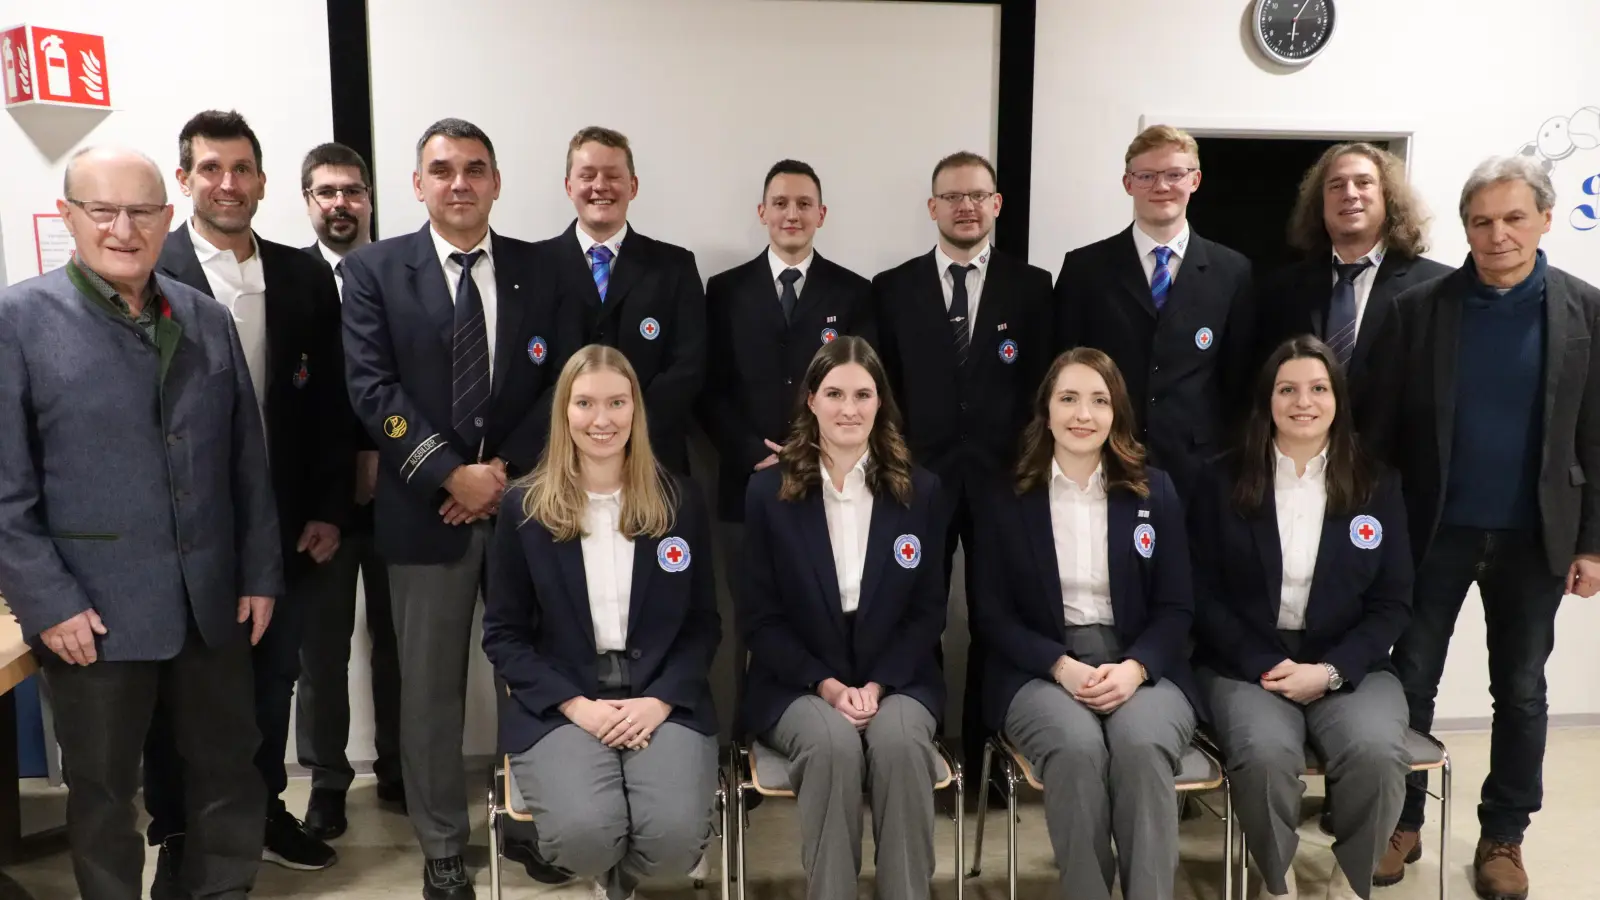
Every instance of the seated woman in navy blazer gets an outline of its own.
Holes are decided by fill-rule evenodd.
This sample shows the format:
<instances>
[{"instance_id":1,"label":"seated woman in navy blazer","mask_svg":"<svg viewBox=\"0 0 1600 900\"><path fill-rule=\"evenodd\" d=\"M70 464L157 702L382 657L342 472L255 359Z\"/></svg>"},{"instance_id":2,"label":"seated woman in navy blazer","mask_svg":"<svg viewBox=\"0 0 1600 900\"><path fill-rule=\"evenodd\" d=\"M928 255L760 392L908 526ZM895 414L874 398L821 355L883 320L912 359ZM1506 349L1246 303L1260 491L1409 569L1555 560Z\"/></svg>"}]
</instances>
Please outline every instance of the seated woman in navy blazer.
<instances>
[{"instance_id":1,"label":"seated woman in navy blazer","mask_svg":"<svg viewBox=\"0 0 1600 900\"><path fill-rule=\"evenodd\" d=\"M1024 755L1043 784L1047 826L1065 898L1109 898L1118 867L1126 900L1171 900L1178 861L1178 824L1175 777L1196 725L1197 696L1186 657L1192 605L1189 558L1181 505L1169 476L1145 464L1124 379L1110 358L1099 350L1078 347L1055 359L1037 393L1015 476L990 488L979 511L976 629L987 646L984 703L985 719Z\"/></svg>"},{"instance_id":2,"label":"seated woman in navy blazer","mask_svg":"<svg viewBox=\"0 0 1600 900\"><path fill-rule=\"evenodd\" d=\"M1371 897L1375 865L1384 854L1401 807L1409 762L1404 747L1408 715L1403 691L1388 662L1390 649L1409 622L1412 566L1399 479L1365 456L1356 440L1344 374L1330 348L1309 335L1278 346L1257 380L1242 448L1216 463L1200 480L1190 504L1195 565L1198 671L1232 783L1235 809L1264 882L1260 898L1298 897L1292 866L1304 786L1300 778L1308 741L1325 763L1336 868L1325 893L1330 898Z\"/></svg>"},{"instance_id":3,"label":"seated woman in navy blazer","mask_svg":"<svg viewBox=\"0 0 1600 900\"><path fill-rule=\"evenodd\" d=\"M855 898L861 865L862 783L869 785L876 853L876 896L888 900L927 898L933 871L935 733L946 695L937 651L947 615L937 478L911 463L882 365L872 347L860 337L842 336L820 348L807 370L790 437L779 453L779 464L755 474L747 487L743 575L736 607L749 656L741 729L788 757L801 815L801 856L811 900Z\"/></svg>"},{"instance_id":4,"label":"seated woman in navy blazer","mask_svg":"<svg viewBox=\"0 0 1600 900\"><path fill-rule=\"evenodd\" d=\"M594 878L597 895L624 900L643 877L658 873L683 874L696 864L711 833L718 739L707 675L720 638L705 512L697 490L664 472L651 452L640 385L630 363L615 349L592 344L579 350L563 368L555 389L548 446L535 471L508 487L498 518L486 593L484 648L505 691L499 700L499 740L537 829L537 842L506 849L537 878L550 883L577 875Z\"/></svg>"}]
</instances>

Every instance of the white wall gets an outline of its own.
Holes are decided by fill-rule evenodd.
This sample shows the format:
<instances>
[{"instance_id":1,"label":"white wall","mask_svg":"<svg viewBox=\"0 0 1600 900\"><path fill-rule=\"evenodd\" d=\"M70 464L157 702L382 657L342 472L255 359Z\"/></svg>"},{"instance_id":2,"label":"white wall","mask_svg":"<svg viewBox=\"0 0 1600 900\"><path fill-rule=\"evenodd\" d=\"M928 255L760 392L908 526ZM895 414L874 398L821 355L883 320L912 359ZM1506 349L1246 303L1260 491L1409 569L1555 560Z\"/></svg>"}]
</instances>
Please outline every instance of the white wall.
<instances>
[{"instance_id":1,"label":"white wall","mask_svg":"<svg viewBox=\"0 0 1600 900\"><path fill-rule=\"evenodd\" d=\"M105 35L110 97L117 111L105 115L74 110L20 110L0 114L0 160L5 161L0 183L0 233L3 237L4 271L13 283L37 274L32 214L54 212L66 159L78 147L101 144L129 145L150 155L163 168L179 222L192 208L176 187L177 134L191 114L208 108L239 109L261 139L269 189L256 220L256 230L268 238L303 247L312 237L299 192L299 167L306 150L333 137L325 0L275 0L230 12L166 0L144 0L133 4L108 0L0 0L0 27L26 23Z\"/></svg>"},{"instance_id":2,"label":"white wall","mask_svg":"<svg viewBox=\"0 0 1600 900\"><path fill-rule=\"evenodd\" d=\"M457 78L442 78L438 67L418 63L446 51L435 6L427 0L387 0L370 6L376 188L384 237L420 227L427 215L411 190L415 139L436 119L455 115L481 126L494 142L504 185L491 220L498 231L528 240L548 237L567 227L575 213L562 188L567 140L583 125L602 124L624 131L634 146L640 189L629 219L640 231L690 248L703 278L754 257L768 240L755 214L766 169L782 157L802 159L818 169L829 214L817 242L822 253L868 276L930 249L936 234L925 209L932 166L958 148L993 154L998 44L998 8L932 4L817 3L780 0L557 0L514 5L494 0L460 0L449 14L453 21L492 23L473 33L473 56ZM493 753L494 712L488 667L480 652L473 655L466 741L468 753Z\"/></svg>"},{"instance_id":3,"label":"white wall","mask_svg":"<svg viewBox=\"0 0 1600 900\"><path fill-rule=\"evenodd\" d=\"M1600 57L1594 53L1600 30L1600 5L1590 0L1528 0L1511 8L1495 0L1421 0L1339 3L1340 20L1328 50L1302 71L1286 72L1261 62L1247 31L1249 0L1119 0L1038 0L1031 259L1055 272L1065 251L1126 227L1132 207L1118 180L1127 143L1142 126L1160 122L1226 133L1375 131L1412 134L1411 178L1435 214L1431 256L1454 265L1468 252L1456 211L1460 186L1472 167L1486 155L1516 152L1537 137L1546 120L1600 104ZM1600 713L1600 662L1586 639L1600 629L1600 602L1569 598L1560 615L1557 649L1548 669L1552 714ZM1544 244L1554 264L1600 284L1600 230L1576 232L1568 220L1581 196L1582 180L1600 173L1600 148L1559 160L1552 173L1559 195L1555 228ZM1458 625L1437 711L1441 719L1479 718L1489 716L1483 618L1475 590ZM1573 133L1593 131L1600 139L1600 113L1579 116Z\"/></svg>"}]
</instances>

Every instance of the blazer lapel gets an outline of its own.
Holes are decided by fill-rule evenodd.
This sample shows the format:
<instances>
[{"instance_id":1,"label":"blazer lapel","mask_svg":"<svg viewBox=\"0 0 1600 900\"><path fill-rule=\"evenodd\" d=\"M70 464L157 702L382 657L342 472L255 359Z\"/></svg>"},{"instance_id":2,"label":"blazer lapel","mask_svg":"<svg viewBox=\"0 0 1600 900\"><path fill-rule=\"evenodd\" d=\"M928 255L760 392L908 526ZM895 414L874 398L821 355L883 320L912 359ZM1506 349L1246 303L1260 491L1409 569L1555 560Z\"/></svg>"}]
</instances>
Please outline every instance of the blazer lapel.
<instances>
[{"instance_id":1,"label":"blazer lapel","mask_svg":"<svg viewBox=\"0 0 1600 900\"><path fill-rule=\"evenodd\" d=\"M1315 258L1305 262L1298 278L1294 279L1299 296L1290 300L1305 309L1308 315L1308 332L1322 337L1326 335L1326 319L1332 292L1329 267L1325 261L1320 263ZM1372 311L1369 304L1368 315Z\"/></svg>"},{"instance_id":2,"label":"blazer lapel","mask_svg":"<svg viewBox=\"0 0 1600 900\"><path fill-rule=\"evenodd\" d=\"M1565 360L1567 340L1573 334L1582 333L1581 314L1563 284L1552 271L1547 269L1545 314L1547 319L1547 328L1545 354L1545 388L1543 402L1543 434L1551 434L1551 423Z\"/></svg>"},{"instance_id":3,"label":"blazer lapel","mask_svg":"<svg viewBox=\"0 0 1600 900\"><path fill-rule=\"evenodd\" d=\"M447 354L453 351L454 311L452 288L447 284L430 231L431 226L425 224L412 238L413 246L406 264L411 273L412 293L434 324Z\"/></svg>"},{"instance_id":4,"label":"blazer lapel","mask_svg":"<svg viewBox=\"0 0 1600 900\"><path fill-rule=\"evenodd\" d=\"M657 556L658 544L666 538L652 538L648 536L641 536L634 540L634 557L630 595L627 635L628 640L631 644L637 626L645 616L645 605L642 601L649 596L650 580L659 568ZM690 547L690 553L694 552L696 548Z\"/></svg>"},{"instance_id":5,"label":"blazer lapel","mask_svg":"<svg viewBox=\"0 0 1600 900\"><path fill-rule=\"evenodd\" d=\"M1194 298L1201 294L1208 279L1207 271L1209 266L1208 242L1191 230L1189 243L1182 260L1179 271L1172 284L1162 310L1163 315L1176 318L1188 316L1194 309ZM1215 321L1200 321L1200 325L1219 329L1223 323Z\"/></svg>"},{"instance_id":6,"label":"blazer lapel","mask_svg":"<svg viewBox=\"0 0 1600 900\"><path fill-rule=\"evenodd\" d=\"M266 407L274 407L280 380L277 373L293 370L297 360L294 355L298 349L291 333L292 324L298 317L290 305L301 303L303 298L294 290L296 286L275 250L269 251L266 245L257 237L257 252L261 257L264 286L264 311L268 366L266 392Z\"/></svg>"},{"instance_id":7,"label":"blazer lapel","mask_svg":"<svg viewBox=\"0 0 1600 900\"><path fill-rule=\"evenodd\" d=\"M158 262L158 270L172 278L211 297L212 290L203 268L199 261L186 222L166 236Z\"/></svg>"},{"instance_id":8,"label":"blazer lapel","mask_svg":"<svg viewBox=\"0 0 1600 900\"><path fill-rule=\"evenodd\" d=\"M1274 488L1269 482L1263 495L1261 509L1252 519L1250 523L1264 579L1265 595L1270 609L1275 619L1282 591L1282 547L1277 520Z\"/></svg>"},{"instance_id":9,"label":"blazer lapel","mask_svg":"<svg viewBox=\"0 0 1600 900\"><path fill-rule=\"evenodd\" d=\"M997 334L997 325L1008 316L1011 306L1010 271L1006 261L995 251L991 249L991 259L980 295L977 317L973 320L969 335L969 366L975 368L1004 365L995 351L996 342L992 336Z\"/></svg>"},{"instance_id":10,"label":"blazer lapel","mask_svg":"<svg viewBox=\"0 0 1600 900\"><path fill-rule=\"evenodd\" d=\"M899 548L894 545L898 532L902 508L891 493L882 492L874 496L873 507L869 528L866 553L863 563L858 609L858 615L864 615L878 593L883 574L883 568L891 554L897 553ZM936 561L924 557L918 564L942 564L942 560ZM926 535L918 535L919 540L925 539Z\"/></svg>"},{"instance_id":11,"label":"blazer lapel","mask_svg":"<svg viewBox=\"0 0 1600 900\"><path fill-rule=\"evenodd\" d=\"M1148 314L1153 318L1158 315L1151 293L1149 280L1145 274L1138 250L1133 238L1133 225L1122 233L1121 238L1113 242L1112 247L1114 256L1112 261L1119 274L1118 280L1130 297Z\"/></svg>"},{"instance_id":12,"label":"blazer lapel","mask_svg":"<svg viewBox=\"0 0 1600 900\"><path fill-rule=\"evenodd\" d=\"M773 285L770 268L767 261L767 251L763 251L757 258L749 263L744 277L741 281L739 302L752 305L754 315L777 333L781 333L788 328L783 316L779 295ZM800 306L796 307L795 320L800 318L800 307L806 302L806 298L813 298L817 295L813 291L818 268L814 262L801 295Z\"/></svg>"},{"instance_id":13,"label":"blazer lapel","mask_svg":"<svg viewBox=\"0 0 1600 900\"><path fill-rule=\"evenodd\" d=\"M1129 622L1133 620L1124 607L1127 601L1138 593L1142 594L1142 583L1136 576L1133 558L1129 555L1134 545L1134 531L1139 521L1136 516L1137 507L1146 503L1130 493L1118 490L1107 493L1107 559L1111 599L1115 622ZM1153 552L1158 552L1161 537L1158 532Z\"/></svg>"},{"instance_id":14,"label":"blazer lapel","mask_svg":"<svg viewBox=\"0 0 1600 900\"><path fill-rule=\"evenodd\" d=\"M810 560L820 591L825 613L833 624L842 642L848 638L838 588L838 580L820 487L794 505L806 556Z\"/></svg>"},{"instance_id":15,"label":"blazer lapel","mask_svg":"<svg viewBox=\"0 0 1600 900\"><path fill-rule=\"evenodd\" d=\"M644 274L651 264L651 248L649 239L635 231L630 226L613 263L604 304L608 308L619 308L629 293L642 279Z\"/></svg>"},{"instance_id":16,"label":"blazer lapel","mask_svg":"<svg viewBox=\"0 0 1600 900\"><path fill-rule=\"evenodd\" d=\"M1341 541L1348 541L1348 518L1325 513L1304 620L1305 627L1308 631L1315 625L1315 614L1321 607L1318 601L1325 589L1328 581L1343 561L1343 553L1337 552L1342 548Z\"/></svg>"},{"instance_id":17,"label":"blazer lapel","mask_svg":"<svg viewBox=\"0 0 1600 900\"><path fill-rule=\"evenodd\" d=\"M815 254L808 271L791 318L790 323L802 322L808 317L812 310L823 302L831 289L831 264L824 260L820 254ZM772 284L770 268L766 267L765 252L762 257L761 274L764 278L763 284L768 295L774 298L778 296ZM777 319L782 320L781 302L768 303L768 307L777 311Z\"/></svg>"},{"instance_id":18,"label":"blazer lapel","mask_svg":"<svg viewBox=\"0 0 1600 900\"><path fill-rule=\"evenodd\" d=\"M520 267L522 261L508 252L506 242L491 231L491 248L493 252L497 299L497 316L495 340L496 358L503 368L527 349L518 345L524 311L523 290L521 286L527 275ZM500 396L510 379L501 375L492 378L492 401Z\"/></svg>"},{"instance_id":19,"label":"blazer lapel","mask_svg":"<svg viewBox=\"0 0 1600 900\"><path fill-rule=\"evenodd\" d=\"M563 587L577 620L589 626L578 629L588 637L589 646L592 651L596 644L593 629L593 618L588 598L586 576L580 540L552 541L552 546ZM636 617L630 613L630 620Z\"/></svg>"},{"instance_id":20,"label":"blazer lapel","mask_svg":"<svg viewBox=\"0 0 1600 900\"><path fill-rule=\"evenodd\" d=\"M1051 621L1055 623L1058 630L1058 638L1065 640L1065 611L1061 601L1061 579L1055 548L1049 497L1048 483L1018 498L1023 526L1028 537L1035 560L1035 571L1040 573L1039 596L1052 606Z\"/></svg>"},{"instance_id":21,"label":"blazer lapel","mask_svg":"<svg viewBox=\"0 0 1600 900\"><path fill-rule=\"evenodd\" d=\"M1470 289L1470 275L1463 274L1443 290L1433 292L1433 320L1432 324L1434 396L1437 448L1439 464L1439 490L1443 491L1449 471L1455 409L1455 386L1461 312L1461 301L1457 295L1462 287Z\"/></svg>"}]
</instances>

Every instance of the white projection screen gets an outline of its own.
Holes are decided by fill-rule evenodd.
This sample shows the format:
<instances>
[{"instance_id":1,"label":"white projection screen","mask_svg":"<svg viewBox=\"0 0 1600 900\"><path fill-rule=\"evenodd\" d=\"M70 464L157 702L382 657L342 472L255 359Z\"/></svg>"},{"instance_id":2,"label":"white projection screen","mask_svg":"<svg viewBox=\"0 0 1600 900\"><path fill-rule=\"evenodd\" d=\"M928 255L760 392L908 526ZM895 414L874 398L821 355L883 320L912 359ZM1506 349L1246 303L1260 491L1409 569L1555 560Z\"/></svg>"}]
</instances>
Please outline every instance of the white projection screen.
<instances>
[{"instance_id":1,"label":"white projection screen","mask_svg":"<svg viewBox=\"0 0 1600 900\"><path fill-rule=\"evenodd\" d=\"M995 143L999 20L998 6L930 3L820 2L814 0L467 0L385 0L369 4L376 188L383 237L418 228L427 218L411 187L415 141L428 124L447 115L474 121L493 139L504 184L491 221L497 232L531 241L555 235L575 217L562 185L567 140L581 127L597 123L623 131L633 143L641 189L628 218L641 233L687 247L696 254L702 279L754 256L767 241L755 211L767 167L786 156L811 163L819 173L829 214L817 239L820 252L867 277L932 247L935 232L925 209L933 163L961 148L992 155Z\"/></svg>"}]
</instances>

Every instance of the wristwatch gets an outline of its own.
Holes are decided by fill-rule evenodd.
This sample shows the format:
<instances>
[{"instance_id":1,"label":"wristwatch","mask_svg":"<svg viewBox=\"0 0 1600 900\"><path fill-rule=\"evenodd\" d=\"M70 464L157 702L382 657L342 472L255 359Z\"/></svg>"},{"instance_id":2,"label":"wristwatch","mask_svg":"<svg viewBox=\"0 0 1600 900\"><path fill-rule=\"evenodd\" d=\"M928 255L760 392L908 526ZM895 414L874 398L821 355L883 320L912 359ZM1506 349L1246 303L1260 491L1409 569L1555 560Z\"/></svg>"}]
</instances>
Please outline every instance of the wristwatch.
<instances>
[{"instance_id":1,"label":"wristwatch","mask_svg":"<svg viewBox=\"0 0 1600 900\"><path fill-rule=\"evenodd\" d=\"M1345 684L1345 680L1337 668L1328 662L1323 664L1328 674L1328 691L1340 691Z\"/></svg>"}]
</instances>

